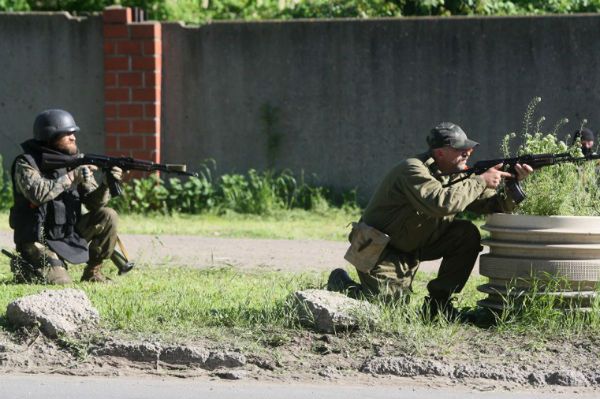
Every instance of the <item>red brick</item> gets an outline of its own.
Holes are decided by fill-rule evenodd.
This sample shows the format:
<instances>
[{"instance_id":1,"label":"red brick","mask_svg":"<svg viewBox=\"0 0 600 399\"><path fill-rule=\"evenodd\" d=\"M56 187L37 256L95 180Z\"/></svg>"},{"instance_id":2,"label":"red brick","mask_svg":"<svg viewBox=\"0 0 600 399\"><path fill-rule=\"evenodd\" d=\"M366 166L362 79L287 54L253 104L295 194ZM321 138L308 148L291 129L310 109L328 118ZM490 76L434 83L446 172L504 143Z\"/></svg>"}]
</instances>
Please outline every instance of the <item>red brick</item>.
<instances>
[{"instance_id":1,"label":"red brick","mask_svg":"<svg viewBox=\"0 0 600 399\"><path fill-rule=\"evenodd\" d=\"M127 156L130 154L124 154L122 151L118 150L112 150L107 148L106 150L105 148L105 155L113 157Z\"/></svg>"},{"instance_id":2,"label":"red brick","mask_svg":"<svg viewBox=\"0 0 600 399\"><path fill-rule=\"evenodd\" d=\"M150 22L152 23L147 23L131 24L131 38L159 38L161 35L161 27L160 23Z\"/></svg>"},{"instance_id":3,"label":"red brick","mask_svg":"<svg viewBox=\"0 0 600 399\"><path fill-rule=\"evenodd\" d=\"M105 123L105 131L109 133L117 134L122 133L129 133L130 131L130 122L127 120L106 120Z\"/></svg>"},{"instance_id":4,"label":"red brick","mask_svg":"<svg viewBox=\"0 0 600 399\"><path fill-rule=\"evenodd\" d=\"M143 76L141 72L132 72L128 73L118 73L118 83L119 87L143 87Z\"/></svg>"},{"instance_id":5,"label":"red brick","mask_svg":"<svg viewBox=\"0 0 600 399\"><path fill-rule=\"evenodd\" d=\"M115 87L117 83L117 75L114 73L109 72L105 72L104 77L104 87L106 88L111 87Z\"/></svg>"},{"instance_id":6,"label":"red brick","mask_svg":"<svg viewBox=\"0 0 600 399\"><path fill-rule=\"evenodd\" d=\"M147 150L145 150L139 149L141 150L130 151L130 153L133 158L145 160L151 160L151 151Z\"/></svg>"},{"instance_id":7,"label":"red brick","mask_svg":"<svg viewBox=\"0 0 600 399\"><path fill-rule=\"evenodd\" d=\"M153 162L160 163L160 147L157 147L151 154Z\"/></svg>"},{"instance_id":8,"label":"red brick","mask_svg":"<svg viewBox=\"0 0 600 399\"><path fill-rule=\"evenodd\" d=\"M105 57L104 62L104 66L105 70L129 70L129 57Z\"/></svg>"},{"instance_id":9,"label":"red brick","mask_svg":"<svg viewBox=\"0 0 600 399\"><path fill-rule=\"evenodd\" d=\"M142 55L142 43L138 41L124 40L125 41L120 41L116 43L116 53L122 55Z\"/></svg>"},{"instance_id":10,"label":"red brick","mask_svg":"<svg viewBox=\"0 0 600 399\"><path fill-rule=\"evenodd\" d=\"M143 54L146 55L161 55L162 53L162 41L160 40L147 40L143 42Z\"/></svg>"},{"instance_id":11,"label":"red brick","mask_svg":"<svg viewBox=\"0 0 600 399\"><path fill-rule=\"evenodd\" d=\"M143 117L144 113L144 106L141 104L120 104L118 109L118 113L120 117L125 118L139 118Z\"/></svg>"},{"instance_id":12,"label":"red brick","mask_svg":"<svg viewBox=\"0 0 600 399\"><path fill-rule=\"evenodd\" d=\"M117 106L113 104L106 104L104 107L104 114L105 118L115 118L117 115Z\"/></svg>"},{"instance_id":13,"label":"red brick","mask_svg":"<svg viewBox=\"0 0 600 399\"><path fill-rule=\"evenodd\" d=\"M129 38L129 32L128 25L103 25L103 34L104 38Z\"/></svg>"},{"instance_id":14,"label":"red brick","mask_svg":"<svg viewBox=\"0 0 600 399\"><path fill-rule=\"evenodd\" d=\"M116 49L115 43L116 42L112 40L108 40L103 42L103 51L105 55L113 55L115 52L115 47Z\"/></svg>"},{"instance_id":15,"label":"red brick","mask_svg":"<svg viewBox=\"0 0 600 399\"><path fill-rule=\"evenodd\" d=\"M140 150L145 149L145 138L142 136L120 136L118 141L120 149L131 149Z\"/></svg>"},{"instance_id":16,"label":"red brick","mask_svg":"<svg viewBox=\"0 0 600 399\"><path fill-rule=\"evenodd\" d=\"M161 59L158 57L133 56L131 66L132 64L132 70L160 70Z\"/></svg>"},{"instance_id":17,"label":"red brick","mask_svg":"<svg viewBox=\"0 0 600 399\"><path fill-rule=\"evenodd\" d=\"M112 24L126 24L132 22L132 12L131 8L115 8L111 7L104 9L103 16L103 20L105 24L109 23Z\"/></svg>"},{"instance_id":18,"label":"red brick","mask_svg":"<svg viewBox=\"0 0 600 399\"><path fill-rule=\"evenodd\" d=\"M146 148L151 149L156 149L160 147L160 134L158 133L155 135L146 137Z\"/></svg>"},{"instance_id":19,"label":"red brick","mask_svg":"<svg viewBox=\"0 0 600 399\"><path fill-rule=\"evenodd\" d=\"M155 120L132 120L132 133L154 133L158 132L159 127L159 122Z\"/></svg>"},{"instance_id":20,"label":"red brick","mask_svg":"<svg viewBox=\"0 0 600 399\"><path fill-rule=\"evenodd\" d=\"M148 88L153 87L160 87L161 85L161 73L156 71L152 71L150 72L144 72L144 86Z\"/></svg>"},{"instance_id":21,"label":"red brick","mask_svg":"<svg viewBox=\"0 0 600 399\"><path fill-rule=\"evenodd\" d=\"M161 114L160 113L161 108L160 103L154 103L152 104L145 104L144 107L144 113L146 118L150 118L157 117Z\"/></svg>"},{"instance_id":22,"label":"red brick","mask_svg":"<svg viewBox=\"0 0 600 399\"><path fill-rule=\"evenodd\" d=\"M114 150L112 149L117 149L117 136L116 136L108 134L105 137L105 151Z\"/></svg>"},{"instance_id":23,"label":"red brick","mask_svg":"<svg viewBox=\"0 0 600 399\"><path fill-rule=\"evenodd\" d=\"M154 102L160 100L160 88L151 88L147 89L145 88L143 89L132 89L132 101L149 101Z\"/></svg>"},{"instance_id":24,"label":"red brick","mask_svg":"<svg viewBox=\"0 0 600 399\"><path fill-rule=\"evenodd\" d=\"M145 150L132 150L131 149L129 157L130 156L137 159L145 160L149 160L153 162L160 162L160 150L147 149ZM143 173L147 176L149 174L145 173ZM138 173L142 173L144 172L140 172Z\"/></svg>"},{"instance_id":25,"label":"red brick","mask_svg":"<svg viewBox=\"0 0 600 399\"><path fill-rule=\"evenodd\" d=\"M122 101L126 102L130 101L130 89L124 88L105 88L105 101L111 102Z\"/></svg>"}]
</instances>

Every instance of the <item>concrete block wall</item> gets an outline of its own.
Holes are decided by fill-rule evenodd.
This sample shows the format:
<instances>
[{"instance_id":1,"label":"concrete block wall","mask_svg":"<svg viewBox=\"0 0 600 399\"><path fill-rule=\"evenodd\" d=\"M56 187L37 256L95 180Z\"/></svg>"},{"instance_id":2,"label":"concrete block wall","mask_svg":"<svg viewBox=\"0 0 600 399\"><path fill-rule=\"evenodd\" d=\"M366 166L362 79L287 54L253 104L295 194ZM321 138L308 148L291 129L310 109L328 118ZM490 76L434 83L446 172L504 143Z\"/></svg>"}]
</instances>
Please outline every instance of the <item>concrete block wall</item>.
<instances>
[{"instance_id":1,"label":"concrete block wall","mask_svg":"<svg viewBox=\"0 0 600 399\"><path fill-rule=\"evenodd\" d=\"M488 18L424 18L266 22L222 22L194 28L175 23L139 22L128 8L110 7L101 14L75 18L65 13L0 14L0 149L6 169L19 150L18 143L31 137L34 116L45 108L63 108L72 112L82 129L78 139L82 151L131 156L154 161L184 163L196 170L204 158L216 160L218 174L268 168L289 169L336 188L357 188L363 200L370 194L383 174L398 161L424 149L426 132L439 121L449 120L459 124L481 144L473 159L499 157L499 142L505 133L521 129L525 107L532 97L542 96L538 115L546 115L548 125L565 116L572 122L559 132L563 136L578 128L581 120L587 118L592 129L600 130L600 51L600 15Z\"/></svg>"},{"instance_id":2,"label":"concrete block wall","mask_svg":"<svg viewBox=\"0 0 600 399\"><path fill-rule=\"evenodd\" d=\"M101 153L105 152L104 113L104 85L102 15L92 15L85 17L75 17L63 12L52 13L0 13L0 120L0 153L5 171L9 169L13 159L22 151L19 144L32 137L34 117L42 110L52 108L61 108L71 111L81 129L77 139L80 147L91 153Z\"/></svg>"},{"instance_id":3,"label":"concrete block wall","mask_svg":"<svg viewBox=\"0 0 600 399\"><path fill-rule=\"evenodd\" d=\"M131 8L109 7L103 13L104 86L104 117L106 154L117 156L128 156L160 163L161 117L161 75L162 71L161 60L162 53L161 24L157 22L133 22Z\"/></svg>"}]
</instances>

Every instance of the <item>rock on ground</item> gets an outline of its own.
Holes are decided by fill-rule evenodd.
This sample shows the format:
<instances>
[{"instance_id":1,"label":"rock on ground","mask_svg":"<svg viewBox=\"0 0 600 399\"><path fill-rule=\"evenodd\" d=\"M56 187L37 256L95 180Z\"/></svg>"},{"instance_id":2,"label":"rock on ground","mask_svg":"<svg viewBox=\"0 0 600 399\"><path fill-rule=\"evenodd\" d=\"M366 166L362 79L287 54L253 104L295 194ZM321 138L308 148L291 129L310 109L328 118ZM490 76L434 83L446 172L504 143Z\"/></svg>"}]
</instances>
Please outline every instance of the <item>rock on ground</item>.
<instances>
[{"instance_id":1,"label":"rock on ground","mask_svg":"<svg viewBox=\"0 0 600 399\"><path fill-rule=\"evenodd\" d=\"M41 331L52 339L62 335L71 335L95 324L99 321L100 317L98 312L92 305L86 294L80 290L69 288L60 290L46 290L38 294L22 297L8 304L7 309L7 318L14 327L31 327L38 325Z\"/></svg>"},{"instance_id":2,"label":"rock on ground","mask_svg":"<svg viewBox=\"0 0 600 399\"><path fill-rule=\"evenodd\" d=\"M331 333L338 330L358 328L362 321L372 325L379 317L379 309L375 306L365 301L361 301L350 298L340 293L314 289L299 291L294 294L297 310L302 323L313 327L318 331Z\"/></svg>"}]
</instances>

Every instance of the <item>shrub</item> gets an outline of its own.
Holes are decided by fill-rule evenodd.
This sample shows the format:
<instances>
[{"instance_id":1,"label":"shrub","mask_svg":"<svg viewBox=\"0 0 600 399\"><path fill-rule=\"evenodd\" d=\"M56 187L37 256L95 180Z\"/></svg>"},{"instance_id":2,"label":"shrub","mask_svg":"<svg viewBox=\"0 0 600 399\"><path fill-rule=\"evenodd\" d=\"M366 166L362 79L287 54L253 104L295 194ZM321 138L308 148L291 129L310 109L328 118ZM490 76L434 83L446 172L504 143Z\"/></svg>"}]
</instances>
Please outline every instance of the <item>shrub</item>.
<instances>
[{"instance_id":1,"label":"shrub","mask_svg":"<svg viewBox=\"0 0 600 399\"><path fill-rule=\"evenodd\" d=\"M588 161L578 164L566 163L546 167L538 170L521 183L527 197L517 209L517 213L532 215L571 215L588 216L600 214L600 209L597 204L600 199L600 192L598 188L597 163ZM535 109L541 98L537 97L531 101L525 114L523 131L520 137L521 141L516 150L516 155L548 153L563 153L567 152L574 156L583 157L578 139L570 145L558 137L558 130L569 121L565 119L559 120L549 132L543 132L542 127L545 117L538 118L533 124ZM516 137L515 132L504 136L502 148L505 157L511 156L510 151L510 141ZM571 141L571 137L567 136L567 141Z\"/></svg>"},{"instance_id":2,"label":"shrub","mask_svg":"<svg viewBox=\"0 0 600 399\"><path fill-rule=\"evenodd\" d=\"M219 213L232 212L252 214L268 214L275 211L296 208L323 212L334 206L354 209L358 208L355 192L348 192L336 195L326 188L310 185L305 181L303 173L298 180L290 171L275 172L271 171L259 172L251 168L247 174L225 174L214 181L210 167L204 165L198 177L192 177L184 181L177 178L170 178L166 182L156 176L135 180L123 185L123 195L111 200L111 206L121 212L145 213L152 212L169 213L176 212L193 214L210 211Z\"/></svg>"},{"instance_id":3,"label":"shrub","mask_svg":"<svg viewBox=\"0 0 600 399\"><path fill-rule=\"evenodd\" d=\"M12 189L13 189L11 180L8 174L4 172L2 160L4 160L0 154L0 209L5 210L9 209L12 205L13 201Z\"/></svg>"}]
</instances>

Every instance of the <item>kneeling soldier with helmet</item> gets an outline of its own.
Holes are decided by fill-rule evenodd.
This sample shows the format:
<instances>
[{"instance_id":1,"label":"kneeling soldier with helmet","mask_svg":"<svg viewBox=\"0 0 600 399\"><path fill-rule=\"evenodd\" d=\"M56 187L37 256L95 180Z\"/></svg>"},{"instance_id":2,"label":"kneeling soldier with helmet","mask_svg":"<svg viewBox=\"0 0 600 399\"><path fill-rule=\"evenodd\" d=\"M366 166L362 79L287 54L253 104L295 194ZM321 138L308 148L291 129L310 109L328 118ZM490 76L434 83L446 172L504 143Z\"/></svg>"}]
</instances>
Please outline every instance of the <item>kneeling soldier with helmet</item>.
<instances>
[{"instance_id":1,"label":"kneeling soldier with helmet","mask_svg":"<svg viewBox=\"0 0 600 399\"><path fill-rule=\"evenodd\" d=\"M23 261L15 257L11 263L17 282L44 282L50 284L67 284L72 282L66 270L65 261L74 264L87 263L80 280L92 282L104 282L108 280L101 272L103 261L112 256L117 238L117 213L106 205L110 197L106 182L98 185L89 166L81 166L71 171L64 169L45 171L40 169L42 155L46 153L74 155L78 153L75 134L80 131L71 114L63 110L51 109L41 113L36 117L33 130L34 138L21 143L24 152L15 159L12 166L14 204L10 212L10 225L14 230L14 241ZM122 170L114 166L109 172L117 181L121 180ZM82 215L82 204L90 211Z\"/></svg>"}]
</instances>

